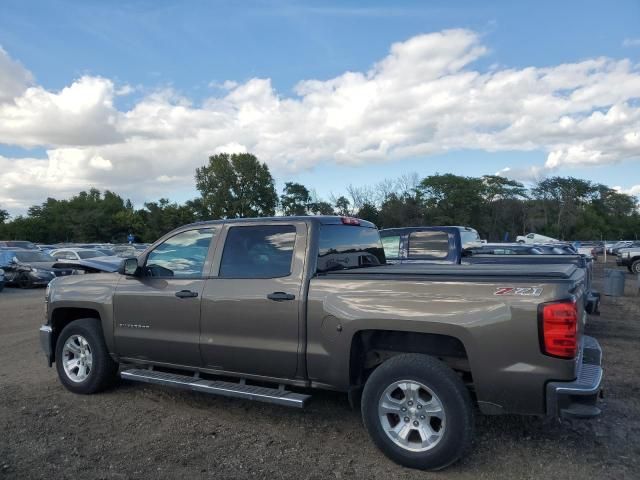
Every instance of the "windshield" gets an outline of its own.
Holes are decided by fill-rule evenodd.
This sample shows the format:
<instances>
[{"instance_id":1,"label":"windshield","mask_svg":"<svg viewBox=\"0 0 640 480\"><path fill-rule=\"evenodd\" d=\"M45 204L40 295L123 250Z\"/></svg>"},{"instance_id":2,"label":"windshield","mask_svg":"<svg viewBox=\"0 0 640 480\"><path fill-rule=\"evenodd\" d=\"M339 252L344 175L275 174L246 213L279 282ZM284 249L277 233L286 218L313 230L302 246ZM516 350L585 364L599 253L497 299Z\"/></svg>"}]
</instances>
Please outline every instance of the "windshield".
<instances>
[{"instance_id":1,"label":"windshield","mask_svg":"<svg viewBox=\"0 0 640 480\"><path fill-rule=\"evenodd\" d=\"M51 256L38 251L15 251L14 255L18 260L18 261L27 263L32 262L54 262L57 260Z\"/></svg>"},{"instance_id":2,"label":"windshield","mask_svg":"<svg viewBox=\"0 0 640 480\"><path fill-rule=\"evenodd\" d=\"M80 250L82 251L77 251L78 256L82 259L94 258L95 257L103 256L103 254L97 251L89 250L83 250L85 251Z\"/></svg>"}]
</instances>

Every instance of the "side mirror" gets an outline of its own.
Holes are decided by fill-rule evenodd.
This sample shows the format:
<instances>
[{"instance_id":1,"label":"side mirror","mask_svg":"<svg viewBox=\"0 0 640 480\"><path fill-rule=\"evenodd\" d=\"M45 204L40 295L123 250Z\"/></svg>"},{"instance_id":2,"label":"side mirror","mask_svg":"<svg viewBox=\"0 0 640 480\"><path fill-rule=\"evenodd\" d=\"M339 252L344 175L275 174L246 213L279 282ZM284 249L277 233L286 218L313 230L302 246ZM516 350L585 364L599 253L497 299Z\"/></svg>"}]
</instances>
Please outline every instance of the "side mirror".
<instances>
[{"instance_id":1,"label":"side mirror","mask_svg":"<svg viewBox=\"0 0 640 480\"><path fill-rule=\"evenodd\" d=\"M127 258L123 260L118 271L120 274L130 276L137 276L139 273L139 269L138 262L137 258L133 257L131 258Z\"/></svg>"}]
</instances>

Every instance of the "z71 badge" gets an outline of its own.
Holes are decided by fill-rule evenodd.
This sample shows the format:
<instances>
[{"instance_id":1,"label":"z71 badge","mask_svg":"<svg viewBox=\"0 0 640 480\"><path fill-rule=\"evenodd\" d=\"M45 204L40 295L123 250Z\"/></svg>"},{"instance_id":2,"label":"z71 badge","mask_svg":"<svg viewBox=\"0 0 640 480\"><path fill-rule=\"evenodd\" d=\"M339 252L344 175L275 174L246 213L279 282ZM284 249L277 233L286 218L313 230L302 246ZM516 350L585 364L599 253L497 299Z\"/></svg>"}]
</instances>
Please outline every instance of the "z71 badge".
<instances>
[{"instance_id":1,"label":"z71 badge","mask_svg":"<svg viewBox=\"0 0 640 480\"><path fill-rule=\"evenodd\" d=\"M494 293L494 295L507 295L528 296L537 297L541 295L544 289L540 287L498 287Z\"/></svg>"}]
</instances>

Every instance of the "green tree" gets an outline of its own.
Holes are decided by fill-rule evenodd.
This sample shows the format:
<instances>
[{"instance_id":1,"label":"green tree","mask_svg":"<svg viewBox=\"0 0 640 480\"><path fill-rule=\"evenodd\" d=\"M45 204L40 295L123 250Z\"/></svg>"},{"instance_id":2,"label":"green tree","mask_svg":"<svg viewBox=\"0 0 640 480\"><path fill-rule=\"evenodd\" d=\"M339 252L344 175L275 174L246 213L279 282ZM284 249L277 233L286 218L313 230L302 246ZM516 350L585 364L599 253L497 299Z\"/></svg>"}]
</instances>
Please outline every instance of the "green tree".
<instances>
[{"instance_id":1,"label":"green tree","mask_svg":"<svg viewBox=\"0 0 640 480\"><path fill-rule=\"evenodd\" d=\"M485 189L484 182L479 178L459 176L451 174L436 174L423 179L416 189L420 200L426 210L425 217L434 224L447 225L470 225L482 222L481 216Z\"/></svg>"},{"instance_id":2,"label":"green tree","mask_svg":"<svg viewBox=\"0 0 640 480\"><path fill-rule=\"evenodd\" d=\"M369 203L364 203L357 213L356 216L361 219L369 221L377 225L379 222L379 212L377 208L373 204Z\"/></svg>"},{"instance_id":3,"label":"green tree","mask_svg":"<svg viewBox=\"0 0 640 480\"><path fill-rule=\"evenodd\" d=\"M381 228L386 228L425 225L424 209L416 195L412 195L408 192L402 195L394 193L389 194L379 209L376 225Z\"/></svg>"},{"instance_id":4,"label":"green tree","mask_svg":"<svg viewBox=\"0 0 640 480\"><path fill-rule=\"evenodd\" d=\"M585 206L597 191L597 187L590 182L572 177L556 177L547 178L537 183L536 187L532 189L532 195L541 202L544 215L544 232L561 239L569 238L578 222L578 218L584 211Z\"/></svg>"},{"instance_id":5,"label":"green tree","mask_svg":"<svg viewBox=\"0 0 640 480\"><path fill-rule=\"evenodd\" d=\"M298 216L307 215L309 211L311 202L311 198L309 190L302 184L291 182L286 182L283 189L283 193L280 198L280 203L284 215L293 216Z\"/></svg>"},{"instance_id":6,"label":"green tree","mask_svg":"<svg viewBox=\"0 0 640 480\"><path fill-rule=\"evenodd\" d=\"M339 196L335 201L335 208L338 214L338 215L347 216L351 215L350 207L351 205L349 200L344 196Z\"/></svg>"},{"instance_id":7,"label":"green tree","mask_svg":"<svg viewBox=\"0 0 640 480\"><path fill-rule=\"evenodd\" d=\"M136 233L141 237L144 242L152 242L156 240L166 233L182 225L192 223L195 219L195 212L187 205L180 205L165 198L161 198L156 202L147 202L144 204L145 208L137 211L136 214L141 228L137 229L131 229L132 233Z\"/></svg>"},{"instance_id":8,"label":"green tree","mask_svg":"<svg viewBox=\"0 0 640 480\"><path fill-rule=\"evenodd\" d=\"M335 214L333 206L329 202L318 200L310 203L309 208L309 212L314 215L333 215Z\"/></svg>"},{"instance_id":9,"label":"green tree","mask_svg":"<svg viewBox=\"0 0 640 480\"><path fill-rule=\"evenodd\" d=\"M0 224L2 224L6 222L10 217L8 211L0 208Z\"/></svg>"},{"instance_id":10,"label":"green tree","mask_svg":"<svg viewBox=\"0 0 640 480\"><path fill-rule=\"evenodd\" d=\"M201 199L209 218L224 218L270 216L274 215L278 197L275 188L273 179L266 164L260 163L254 155L248 153L236 154L221 153L210 157L207 165L197 168L195 177L197 189L201 192Z\"/></svg>"},{"instance_id":11,"label":"green tree","mask_svg":"<svg viewBox=\"0 0 640 480\"><path fill-rule=\"evenodd\" d=\"M483 183L484 215L488 219L480 229L487 238L493 241L501 241L506 233L514 234L521 233L524 228L524 216L525 210L523 200L527 198L527 189L519 182L497 175L486 175L481 178Z\"/></svg>"}]
</instances>

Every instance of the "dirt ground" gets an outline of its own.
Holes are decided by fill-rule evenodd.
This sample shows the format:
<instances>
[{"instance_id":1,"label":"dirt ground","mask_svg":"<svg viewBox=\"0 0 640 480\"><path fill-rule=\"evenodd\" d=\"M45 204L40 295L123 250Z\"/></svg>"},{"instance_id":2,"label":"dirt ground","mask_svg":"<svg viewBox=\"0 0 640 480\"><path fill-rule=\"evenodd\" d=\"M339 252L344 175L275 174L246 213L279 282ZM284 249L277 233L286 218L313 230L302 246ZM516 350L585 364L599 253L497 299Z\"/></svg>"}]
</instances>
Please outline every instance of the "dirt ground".
<instances>
[{"instance_id":1,"label":"dirt ground","mask_svg":"<svg viewBox=\"0 0 640 480\"><path fill-rule=\"evenodd\" d=\"M136 478L298 478L321 479L340 478L392 479L401 478L436 479L605 479L640 479L640 303L635 276L627 275L626 296L619 298L604 297L601 316L591 318L586 332L599 340L604 350L605 368L603 414L596 420L561 422L535 418L477 416L474 449L468 457L441 473L420 472L397 466L382 455L369 440L357 412L349 408L345 395L317 392L309 407L303 411L123 381L117 388L94 396L77 396L65 390L58 381L55 370L47 368L39 344L37 330L43 319L43 289L26 291L6 288L0 295L0 479L63 478L131 479ZM598 265L596 285L601 289L602 264Z\"/></svg>"}]
</instances>

